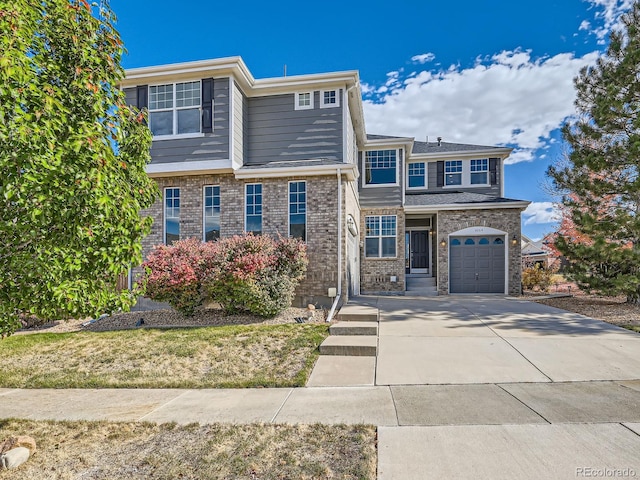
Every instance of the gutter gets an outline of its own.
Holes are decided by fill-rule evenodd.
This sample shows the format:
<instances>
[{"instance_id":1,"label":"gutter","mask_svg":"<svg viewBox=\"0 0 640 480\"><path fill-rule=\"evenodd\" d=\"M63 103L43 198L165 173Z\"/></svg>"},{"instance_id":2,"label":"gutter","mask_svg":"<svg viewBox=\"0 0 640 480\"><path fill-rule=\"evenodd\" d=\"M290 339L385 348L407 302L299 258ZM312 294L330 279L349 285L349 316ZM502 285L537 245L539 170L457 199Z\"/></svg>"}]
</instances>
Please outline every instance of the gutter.
<instances>
[{"instance_id":1,"label":"gutter","mask_svg":"<svg viewBox=\"0 0 640 480\"><path fill-rule=\"evenodd\" d=\"M338 261L338 280L337 293L327 318L326 322L331 322L335 313L336 308L341 297L342 281L342 264L341 260L342 252L342 204L341 181L341 171L338 167L337 172L338 198L337 196L338 212L338 222L337 226L338 234L338 247L337 251Z\"/></svg>"}]
</instances>

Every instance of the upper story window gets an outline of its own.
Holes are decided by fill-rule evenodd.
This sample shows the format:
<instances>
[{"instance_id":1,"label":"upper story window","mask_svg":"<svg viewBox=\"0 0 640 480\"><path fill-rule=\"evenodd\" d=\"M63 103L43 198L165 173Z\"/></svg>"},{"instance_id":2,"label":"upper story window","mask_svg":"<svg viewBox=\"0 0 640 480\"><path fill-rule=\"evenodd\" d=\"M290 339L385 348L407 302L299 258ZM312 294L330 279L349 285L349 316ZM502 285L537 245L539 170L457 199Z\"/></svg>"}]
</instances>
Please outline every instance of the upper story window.
<instances>
[{"instance_id":1,"label":"upper story window","mask_svg":"<svg viewBox=\"0 0 640 480\"><path fill-rule=\"evenodd\" d=\"M470 184L475 185L484 185L488 184L488 172L489 170L488 159L476 159L470 161Z\"/></svg>"},{"instance_id":2,"label":"upper story window","mask_svg":"<svg viewBox=\"0 0 640 480\"><path fill-rule=\"evenodd\" d=\"M220 186L205 186L203 193L204 206L203 219L204 241L212 241L220 239Z\"/></svg>"},{"instance_id":3,"label":"upper story window","mask_svg":"<svg viewBox=\"0 0 640 480\"><path fill-rule=\"evenodd\" d=\"M164 193L165 208L164 209L164 244L169 245L180 239L180 188L165 188Z\"/></svg>"},{"instance_id":4,"label":"upper story window","mask_svg":"<svg viewBox=\"0 0 640 480\"><path fill-rule=\"evenodd\" d=\"M397 184L397 150L375 150L365 152L365 185L393 185Z\"/></svg>"},{"instance_id":5,"label":"upper story window","mask_svg":"<svg viewBox=\"0 0 640 480\"><path fill-rule=\"evenodd\" d=\"M314 97L313 92L301 92L295 94L295 110L299 110L312 109L314 108Z\"/></svg>"},{"instance_id":6,"label":"upper story window","mask_svg":"<svg viewBox=\"0 0 640 480\"><path fill-rule=\"evenodd\" d=\"M245 187L245 231L257 234L262 234L262 184L247 184Z\"/></svg>"},{"instance_id":7,"label":"upper story window","mask_svg":"<svg viewBox=\"0 0 640 480\"><path fill-rule=\"evenodd\" d=\"M445 161L445 185L449 186L456 185L462 185L462 176L463 168L461 160L455 160L451 161Z\"/></svg>"},{"instance_id":8,"label":"upper story window","mask_svg":"<svg viewBox=\"0 0 640 480\"><path fill-rule=\"evenodd\" d=\"M149 86L149 126L154 136L162 136L188 134L201 132L201 81Z\"/></svg>"},{"instance_id":9,"label":"upper story window","mask_svg":"<svg viewBox=\"0 0 640 480\"><path fill-rule=\"evenodd\" d=\"M408 164L408 180L407 184L408 188L421 188L426 187L426 166L425 162L416 162Z\"/></svg>"},{"instance_id":10,"label":"upper story window","mask_svg":"<svg viewBox=\"0 0 640 480\"><path fill-rule=\"evenodd\" d=\"M338 90L325 90L320 92L320 107L323 108L340 107L340 101L339 94Z\"/></svg>"}]
</instances>

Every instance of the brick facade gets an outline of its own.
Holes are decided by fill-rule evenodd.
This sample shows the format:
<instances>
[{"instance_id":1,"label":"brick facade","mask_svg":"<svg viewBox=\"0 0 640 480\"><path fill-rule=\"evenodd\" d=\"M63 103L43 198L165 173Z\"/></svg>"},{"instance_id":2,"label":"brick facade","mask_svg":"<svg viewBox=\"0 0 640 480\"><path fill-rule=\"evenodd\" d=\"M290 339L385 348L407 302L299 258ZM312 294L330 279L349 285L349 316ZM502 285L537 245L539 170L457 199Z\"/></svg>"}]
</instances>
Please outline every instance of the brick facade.
<instances>
[{"instance_id":1,"label":"brick facade","mask_svg":"<svg viewBox=\"0 0 640 480\"><path fill-rule=\"evenodd\" d=\"M298 288L295 304L302 306L312 303L321 306L329 306L332 300L327 296L329 288L338 286L337 257L338 253L337 176L294 177L236 180L233 174L199 175L156 178L162 194L167 187L180 187L180 238L203 238L203 187L207 185L220 185L220 211L221 237L227 237L244 232L245 184L261 182L263 199L262 232L275 237L288 235L288 186L290 181L307 181L307 243L309 263L306 277ZM144 257L156 246L163 243L164 216L163 199L159 199L151 208L142 212L142 216L150 216L155 219L151 232L143 241ZM353 188L348 181L342 180L342 217L346 224L346 212L359 217L357 202L353 197ZM347 244L346 240L347 229L343 227L342 278L345 301L347 296ZM141 273L139 268L134 270L135 275Z\"/></svg>"},{"instance_id":2,"label":"brick facade","mask_svg":"<svg viewBox=\"0 0 640 480\"><path fill-rule=\"evenodd\" d=\"M521 231L521 209L497 209L457 211L442 211L438 213L437 222L438 226L437 237L437 259L438 263L437 284L439 294L449 294L449 248L447 239L450 234L466 228L479 226L488 227L507 232L505 245L508 257L508 295L517 295L521 294L521 247L520 243ZM516 246L512 244L511 239L515 235L517 239ZM447 242L446 246L442 247L440 243L443 239Z\"/></svg>"},{"instance_id":3,"label":"brick facade","mask_svg":"<svg viewBox=\"0 0 640 480\"><path fill-rule=\"evenodd\" d=\"M404 236L405 216L402 208L369 208L362 210L360 218L361 244L360 254L361 262L361 293L400 293L405 291L405 245ZM365 217L373 215L397 215L396 230L396 258L366 258L364 241L366 232ZM395 277L395 283L391 280Z\"/></svg>"}]
</instances>

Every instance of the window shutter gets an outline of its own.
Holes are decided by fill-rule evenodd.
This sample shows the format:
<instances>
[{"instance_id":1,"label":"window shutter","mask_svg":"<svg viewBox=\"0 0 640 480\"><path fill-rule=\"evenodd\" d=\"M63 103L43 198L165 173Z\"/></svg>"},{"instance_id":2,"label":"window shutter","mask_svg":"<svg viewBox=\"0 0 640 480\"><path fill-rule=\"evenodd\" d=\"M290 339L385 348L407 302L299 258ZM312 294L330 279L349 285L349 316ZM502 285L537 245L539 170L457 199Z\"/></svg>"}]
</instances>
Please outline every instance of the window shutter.
<instances>
[{"instance_id":1,"label":"window shutter","mask_svg":"<svg viewBox=\"0 0 640 480\"><path fill-rule=\"evenodd\" d=\"M437 164L437 187L443 187L444 185L444 161L438 161Z\"/></svg>"},{"instance_id":2,"label":"window shutter","mask_svg":"<svg viewBox=\"0 0 640 480\"><path fill-rule=\"evenodd\" d=\"M202 101L202 131L205 133L209 133L213 132L213 78L202 79L202 91L201 95Z\"/></svg>"},{"instance_id":3,"label":"window shutter","mask_svg":"<svg viewBox=\"0 0 640 480\"><path fill-rule=\"evenodd\" d=\"M489 168L490 184L495 186L498 182L497 173L497 169L498 159L496 158L490 158L489 161Z\"/></svg>"},{"instance_id":4,"label":"window shutter","mask_svg":"<svg viewBox=\"0 0 640 480\"><path fill-rule=\"evenodd\" d=\"M148 86L146 85L140 85L142 86L137 86L137 101L136 105L138 109L144 109L148 107Z\"/></svg>"}]
</instances>

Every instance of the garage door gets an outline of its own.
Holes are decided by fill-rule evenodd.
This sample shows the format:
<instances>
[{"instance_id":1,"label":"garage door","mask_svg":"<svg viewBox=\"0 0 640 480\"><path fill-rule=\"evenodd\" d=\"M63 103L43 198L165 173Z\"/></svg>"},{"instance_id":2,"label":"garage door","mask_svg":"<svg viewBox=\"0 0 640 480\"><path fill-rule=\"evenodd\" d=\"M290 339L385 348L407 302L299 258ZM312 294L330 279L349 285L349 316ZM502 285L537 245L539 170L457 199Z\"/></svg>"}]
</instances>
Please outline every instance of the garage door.
<instances>
[{"instance_id":1,"label":"garage door","mask_svg":"<svg viewBox=\"0 0 640 480\"><path fill-rule=\"evenodd\" d=\"M505 251L504 238L500 236L462 236L450 238L450 293L505 293Z\"/></svg>"}]
</instances>

